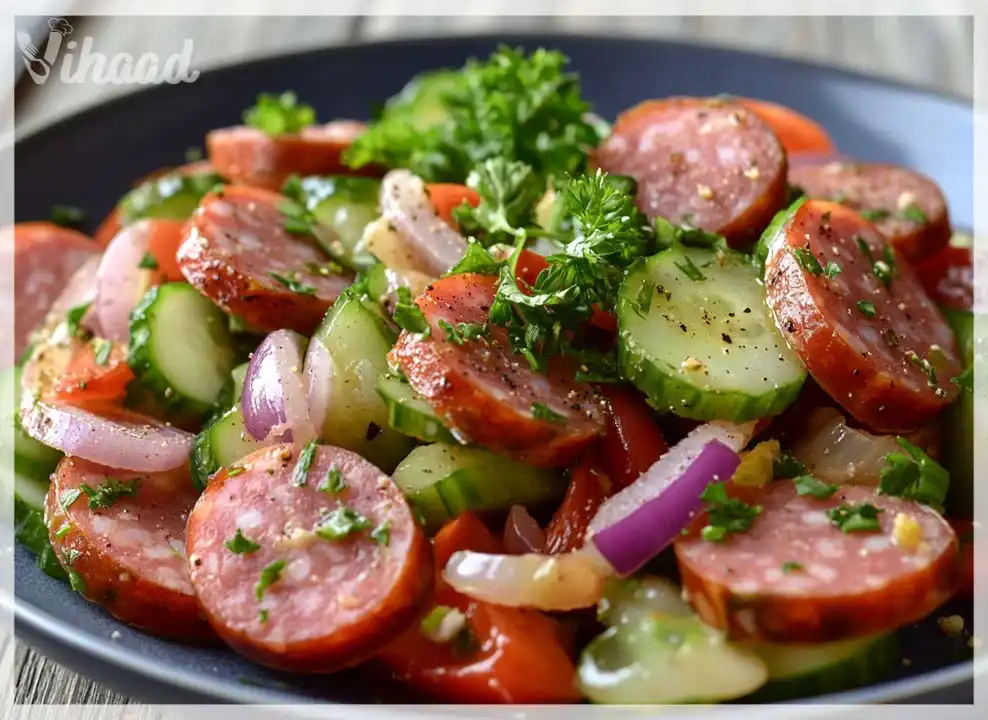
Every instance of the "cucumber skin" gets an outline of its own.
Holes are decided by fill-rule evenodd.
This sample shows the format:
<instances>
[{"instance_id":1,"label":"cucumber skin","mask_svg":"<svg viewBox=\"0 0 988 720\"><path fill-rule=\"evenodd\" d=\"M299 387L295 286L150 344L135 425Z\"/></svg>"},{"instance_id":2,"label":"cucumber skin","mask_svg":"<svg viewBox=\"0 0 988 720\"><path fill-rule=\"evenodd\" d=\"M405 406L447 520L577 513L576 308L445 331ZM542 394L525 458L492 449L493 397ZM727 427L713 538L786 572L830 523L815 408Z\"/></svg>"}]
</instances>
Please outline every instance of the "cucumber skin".
<instances>
[{"instance_id":1,"label":"cucumber skin","mask_svg":"<svg viewBox=\"0 0 988 720\"><path fill-rule=\"evenodd\" d=\"M224 466L216 456L213 447L213 439L211 433L216 425L229 420L231 415L240 413L238 400L234 406L219 414L209 422L195 438L189 459L192 481L197 490L202 491L207 487L210 477ZM252 441L257 444L257 449L268 444L260 441Z\"/></svg>"},{"instance_id":2,"label":"cucumber skin","mask_svg":"<svg viewBox=\"0 0 988 720\"><path fill-rule=\"evenodd\" d=\"M782 229L803 204L807 201L808 197L804 195L799 198L789 205L776 213L769 225L763 232L756 243L752 251L752 261L758 271L760 276L764 277L764 270L771 244Z\"/></svg>"},{"instance_id":3,"label":"cucumber skin","mask_svg":"<svg viewBox=\"0 0 988 720\"><path fill-rule=\"evenodd\" d=\"M942 421L943 450L941 461L951 475L945 506L948 513L960 517L971 517L973 508L975 467L974 462L974 424L975 394L962 389L959 398L945 410ZM941 311L947 320L956 338L961 360L964 368L970 367L974 359L974 346L975 318L971 312L942 307Z\"/></svg>"},{"instance_id":4,"label":"cucumber skin","mask_svg":"<svg viewBox=\"0 0 988 720\"><path fill-rule=\"evenodd\" d=\"M754 693L745 697L743 701L764 703L807 698L856 688L875 683L885 678L900 665L899 642L894 632L880 637L860 652L833 665L800 676L771 680Z\"/></svg>"},{"instance_id":5,"label":"cucumber skin","mask_svg":"<svg viewBox=\"0 0 988 720\"><path fill-rule=\"evenodd\" d=\"M630 284L638 272L646 272L647 258L638 260L626 274L620 290L617 310L619 330L617 355L620 375L646 395L648 403L658 412L671 412L679 416L699 421L724 420L741 423L779 414L795 401L802 389L803 381L795 382L788 386L771 390L757 397L738 391L729 392L699 389L673 375L660 371L640 348L629 332L621 328L621 317L635 313L630 300Z\"/></svg>"},{"instance_id":6,"label":"cucumber skin","mask_svg":"<svg viewBox=\"0 0 988 720\"><path fill-rule=\"evenodd\" d=\"M382 387L382 382L386 380L396 382L401 381L385 374L378 382L375 389L388 407L388 423L391 428L405 435L427 443L440 442L455 445L460 444L435 414L430 418L425 418L424 421L435 424L435 432L431 433L424 430L420 432L416 429L422 424L416 418L419 414L418 410L408 406L405 401L394 397ZM404 420L403 416L411 416L412 420ZM420 399L424 403L428 402Z\"/></svg>"},{"instance_id":7,"label":"cucumber skin","mask_svg":"<svg viewBox=\"0 0 988 720\"><path fill-rule=\"evenodd\" d=\"M185 397L173 390L168 380L158 373L153 360L151 317L152 309L162 292L168 292L167 288L185 283L170 283L151 288L131 312L128 364L136 376L136 380L128 391L128 404L149 411L154 417L177 418L179 425L186 426L211 414L222 395L222 389L213 403L205 403ZM226 336L219 342L229 347L230 339L225 324L219 323L212 329ZM217 318L223 313L216 307Z\"/></svg>"}]
</instances>

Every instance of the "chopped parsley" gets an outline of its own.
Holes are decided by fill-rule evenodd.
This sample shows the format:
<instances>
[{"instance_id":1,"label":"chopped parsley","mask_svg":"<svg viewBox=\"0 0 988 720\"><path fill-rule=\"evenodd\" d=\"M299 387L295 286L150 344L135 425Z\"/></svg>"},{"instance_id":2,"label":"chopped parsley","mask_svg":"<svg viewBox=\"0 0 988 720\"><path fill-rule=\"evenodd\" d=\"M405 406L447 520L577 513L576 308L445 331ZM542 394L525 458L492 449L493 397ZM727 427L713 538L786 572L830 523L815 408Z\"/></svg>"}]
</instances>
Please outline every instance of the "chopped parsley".
<instances>
[{"instance_id":1,"label":"chopped parsley","mask_svg":"<svg viewBox=\"0 0 988 720\"><path fill-rule=\"evenodd\" d=\"M95 338L92 342L94 353L94 358L97 365L104 366L107 364L112 348L112 344L109 340L102 338Z\"/></svg>"},{"instance_id":2,"label":"chopped parsley","mask_svg":"<svg viewBox=\"0 0 988 720\"><path fill-rule=\"evenodd\" d=\"M398 287L397 292L397 300L393 316L394 322L403 329L411 333L417 333L424 337L428 337L432 332L429 324L421 310L414 301L410 290L406 287Z\"/></svg>"},{"instance_id":3,"label":"chopped parsley","mask_svg":"<svg viewBox=\"0 0 988 720\"><path fill-rule=\"evenodd\" d=\"M389 546L390 540L390 520L385 520L371 531L370 538L379 544L386 547Z\"/></svg>"},{"instance_id":4,"label":"chopped parsley","mask_svg":"<svg viewBox=\"0 0 988 720\"><path fill-rule=\"evenodd\" d=\"M863 209L858 212L862 217L871 222L880 221L886 219L892 215L890 210L883 208L875 208L871 209Z\"/></svg>"},{"instance_id":5,"label":"chopped parsley","mask_svg":"<svg viewBox=\"0 0 988 720\"><path fill-rule=\"evenodd\" d=\"M336 494L344 490L347 486L343 473L333 464L327 472L324 482L320 485L319 490L323 492Z\"/></svg>"},{"instance_id":6,"label":"chopped parsley","mask_svg":"<svg viewBox=\"0 0 988 720\"><path fill-rule=\"evenodd\" d=\"M760 505L752 506L738 499L729 497L723 483L710 483L701 494L701 499L707 503L707 516L708 524L702 529L701 534L704 540L715 542L721 541L729 534L743 532L749 528L763 509Z\"/></svg>"},{"instance_id":7,"label":"chopped parsley","mask_svg":"<svg viewBox=\"0 0 988 720\"><path fill-rule=\"evenodd\" d=\"M485 275L498 275L505 263L494 259L488 251L478 242L474 239L470 238L464 255L444 276L466 273L475 273Z\"/></svg>"},{"instance_id":8,"label":"chopped parsley","mask_svg":"<svg viewBox=\"0 0 988 720\"><path fill-rule=\"evenodd\" d=\"M962 388L963 391L973 393L974 387L974 369L972 365L963 371L959 376L951 378L951 383L955 384Z\"/></svg>"},{"instance_id":9,"label":"chopped parsley","mask_svg":"<svg viewBox=\"0 0 988 720\"><path fill-rule=\"evenodd\" d=\"M67 311L66 316L66 327L69 335L73 337L79 335L82 330L80 323L91 305L91 301L74 306Z\"/></svg>"},{"instance_id":10,"label":"chopped parsley","mask_svg":"<svg viewBox=\"0 0 988 720\"><path fill-rule=\"evenodd\" d=\"M301 487L305 485L307 481L307 476L315 455L317 448L317 444L314 439L305 445L301 451L293 472L292 479L292 486Z\"/></svg>"},{"instance_id":11,"label":"chopped parsley","mask_svg":"<svg viewBox=\"0 0 988 720\"><path fill-rule=\"evenodd\" d=\"M484 337L488 330L488 326L485 324L469 322L459 322L455 326L444 320L440 319L437 324L443 331L447 339L456 345L463 345L476 339Z\"/></svg>"},{"instance_id":12,"label":"chopped parsley","mask_svg":"<svg viewBox=\"0 0 988 720\"><path fill-rule=\"evenodd\" d=\"M840 487L836 484L831 484L825 483L808 474L803 474L792 479L798 496L804 496L809 495L815 498L822 499L827 499L834 495Z\"/></svg>"},{"instance_id":13,"label":"chopped parsley","mask_svg":"<svg viewBox=\"0 0 988 720\"><path fill-rule=\"evenodd\" d=\"M874 317L876 313L876 308L873 302L862 300L858 300L856 304L857 309L866 317L870 319Z\"/></svg>"},{"instance_id":14,"label":"chopped parsley","mask_svg":"<svg viewBox=\"0 0 988 720\"><path fill-rule=\"evenodd\" d=\"M247 469L243 466L233 465L228 469L227 474L227 478L232 478L244 473Z\"/></svg>"},{"instance_id":15,"label":"chopped parsley","mask_svg":"<svg viewBox=\"0 0 988 720\"><path fill-rule=\"evenodd\" d=\"M270 271L266 274L290 291L302 295L314 295L316 292L316 288L309 284L273 271Z\"/></svg>"},{"instance_id":16,"label":"chopped parsley","mask_svg":"<svg viewBox=\"0 0 988 720\"><path fill-rule=\"evenodd\" d=\"M143 256L137 266L141 269L155 270L159 269L159 264L154 255L150 252L146 252Z\"/></svg>"},{"instance_id":17,"label":"chopped parsley","mask_svg":"<svg viewBox=\"0 0 988 720\"><path fill-rule=\"evenodd\" d=\"M371 527L371 521L356 510L340 505L325 517L315 528L315 533L321 538L332 541L340 541L355 532L365 530Z\"/></svg>"},{"instance_id":18,"label":"chopped parsley","mask_svg":"<svg viewBox=\"0 0 988 720\"><path fill-rule=\"evenodd\" d=\"M545 404L541 403L534 403L531 407L531 412L533 419L540 420L556 424L564 424L566 421L566 417L554 411Z\"/></svg>"},{"instance_id":19,"label":"chopped parsley","mask_svg":"<svg viewBox=\"0 0 988 720\"><path fill-rule=\"evenodd\" d=\"M915 204L911 204L902 211L901 216L904 219L919 225L926 225L929 221L927 216L923 210Z\"/></svg>"},{"instance_id":20,"label":"chopped parsley","mask_svg":"<svg viewBox=\"0 0 988 720\"><path fill-rule=\"evenodd\" d=\"M80 485L80 490L88 497L88 505L90 509L102 509L110 507L119 499L126 496L132 497L136 495L141 483L141 478L135 478L129 481L122 481L112 478L107 478L107 480L94 488L85 483Z\"/></svg>"},{"instance_id":21,"label":"chopped parsley","mask_svg":"<svg viewBox=\"0 0 988 720\"><path fill-rule=\"evenodd\" d=\"M52 207L50 216L53 223L63 227L76 227L82 223L86 217L86 213L80 207L58 204Z\"/></svg>"},{"instance_id":22,"label":"chopped parsley","mask_svg":"<svg viewBox=\"0 0 988 720\"><path fill-rule=\"evenodd\" d=\"M71 569L68 574L69 582L72 590L83 594L88 590L85 582L79 573Z\"/></svg>"},{"instance_id":23,"label":"chopped parsley","mask_svg":"<svg viewBox=\"0 0 988 720\"><path fill-rule=\"evenodd\" d=\"M907 453L889 453L885 459L885 465L880 475L879 493L913 500L937 508L942 507L949 487L950 477L946 469L930 457L920 448L901 437L896 437L897 442Z\"/></svg>"},{"instance_id":24,"label":"chopped parsley","mask_svg":"<svg viewBox=\"0 0 988 720\"><path fill-rule=\"evenodd\" d=\"M787 574L794 571L800 571L804 569L804 565L801 563L793 561L788 561L781 564L783 565L781 567L783 573Z\"/></svg>"},{"instance_id":25,"label":"chopped parsley","mask_svg":"<svg viewBox=\"0 0 988 720\"><path fill-rule=\"evenodd\" d=\"M938 381L935 368L931 362L925 358L921 358L916 352L911 351L906 354L907 359L926 374L929 387L934 388L938 387Z\"/></svg>"},{"instance_id":26,"label":"chopped parsley","mask_svg":"<svg viewBox=\"0 0 988 720\"><path fill-rule=\"evenodd\" d=\"M243 535L242 530L238 528L232 538L224 543L225 547L232 552L236 554L249 554L258 550L260 545L252 541Z\"/></svg>"},{"instance_id":27,"label":"chopped parsley","mask_svg":"<svg viewBox=\"0 0 988 720\"><path fill-rule=\"evenodd\" d=\"M298 103L296 94L291 91L285 91L279 95L260 93L256 104L244 112L243 119L246 125L256 128L269 135L294 134L316 122L316 114L311 106Z\"/></svg>"},{"instance_id":28,"label":"chopped parsley","mask_svg":"<svg viewBox=\"0 0 988 720\"><path fill-rule=\"evenodd\" d=\"M823 275L824 270L817 258L808 247L801 247L792 249L794 254L800 267L815 276Z\"/></svg>"},{"instance_id":29,"label":"chopped parsley","mask_svg":"<svg viewBox=\"0 0 988 720\"><path fill-rule=\"evenodd\" d=\"M842 270L841 266L833 260L828 260L828 261L823 269L824 276L831 279L840 274Z\"/></svg>"},{"instance_id":30,"label":"chopped parsley","mask_svg":"<svg viewBox=\"0 0 988 720\"><path fill-rule=\"evenodd\" d=\"M260 574L259 579L255 586L255 597L259 602L263 597L265 591L280 580L282 572L286 564L284 560L277 560L272 562L263 568Z\"/></svg>"},{"instance_id":31,"label":"chopped parsley","mask_svg":"<svg viewBox=\"0 0 988 720\"><path fill-rule=\"evenodd\" d=\"M261 624L267 623L269 619L269 611L266 609L260 609L258 617Z\"/></svg>"},{"instance_id":32,"label":"chopped parsley","mask_svg":"<svg viewBox=\"0 0 988 720\"><path fill-rule=\"evenodd\" d=\"M885 511L867 503L857 505L842 503L841 505L827 511L827 515L833 524L846 534L854 532L867 532L880 531L881 527L878 518L878 514Z\"/></svg>"},{"instance_id":33,"label":"chopped parsley","mask_svg":"<svg viewBox=\"0 0 988 720\"><path fill-rule=\"evenodd\" d=\"M773 479L790 479L807 473L806 465L790 454L782 453L773 460Z\"/></svg>"},{"instance_id":34,"label":"chopped parsley","mask_svg":"<svg viewBox=\"0 0 988 720\"><path fill-rule=\"evenodd\" d=\"M860 251L870 261L874 260L872 255L870 247L865 238L859 235L855 235L854 238Z\"/></svg>"},{"instance_id":35,"label":"chopped parsley","mask_svg":"<svg viewBox=\"0 0 988 720\"><path fill-rule=\"evenodd\" d=\"M517 241L540 233L534 218L534 207L542 195L543 185L528 163L497 157L486 160L471 171L467 179L467 185L476 191L482 201L475 208L466 202L454 210L453 215L462 233L479 238L485 246L500 243L512 244Z\"/></svg>"},{"instance_id":36,"label":"chopped parsley","mask_svg":"<svg viewBox=\"0 0 988 720\"><path fill-rule=\"evenodd\" d=\"M650 280L645 280L640 286L631 305L635 313L643 318L647 318L651 308L651 302L656 290L656 284Z\"/></svg>"},{"instance_id":37,"label":"chopped parsley","mask_svg":"<svg viewBox=\"0 0 988 720\"><path fill-rule=\"evenodd\" d=\"M688 256L684 256L682 263L673 261L676 266L686 277L695 282L703 281L707 278Z\"/></svg>"}]
</instances>

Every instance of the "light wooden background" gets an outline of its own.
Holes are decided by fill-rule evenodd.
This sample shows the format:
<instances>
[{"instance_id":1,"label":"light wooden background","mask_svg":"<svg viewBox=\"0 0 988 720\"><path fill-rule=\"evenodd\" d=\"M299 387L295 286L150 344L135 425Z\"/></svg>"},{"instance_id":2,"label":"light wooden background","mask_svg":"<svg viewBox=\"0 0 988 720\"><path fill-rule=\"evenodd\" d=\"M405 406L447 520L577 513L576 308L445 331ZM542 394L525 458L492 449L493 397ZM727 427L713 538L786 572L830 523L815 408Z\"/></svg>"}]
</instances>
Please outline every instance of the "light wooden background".
<instances>
[{"instance_id":1,"label":"light wooden background","mask_svg":"<svg viewBox=\"0 0 988 720\"><path fill-rule=\"evenodd\" d=\"M172 53L187 38L194 40L194 68L203 68L283 52L385 38L504 31L546 31L616 35L674 37L811 60L899 80L966 97L973 95L972 22L970 18L931 17L921 18L704 17L624 18L580 17L391 17L343 18L145 18L138 32L119 32L113 18L81 18L72 20L78 37L89 35L108 56L119 51ZM21 643L16 649L16 698L19 703L127 703L136 702L60 667ZM129 90L125 87L48 83L38 88L23 78L17 92L16 119L19 136L89 105ZM399 13L404 4L396 0L368 0L366 11ZM493 12L491 0L463 0L463 12ZM530 6L550 12L562 10L562 5L551 0L531 0ZM94 708L93 719L107 716Z\"/></svg>"}]
</instances>

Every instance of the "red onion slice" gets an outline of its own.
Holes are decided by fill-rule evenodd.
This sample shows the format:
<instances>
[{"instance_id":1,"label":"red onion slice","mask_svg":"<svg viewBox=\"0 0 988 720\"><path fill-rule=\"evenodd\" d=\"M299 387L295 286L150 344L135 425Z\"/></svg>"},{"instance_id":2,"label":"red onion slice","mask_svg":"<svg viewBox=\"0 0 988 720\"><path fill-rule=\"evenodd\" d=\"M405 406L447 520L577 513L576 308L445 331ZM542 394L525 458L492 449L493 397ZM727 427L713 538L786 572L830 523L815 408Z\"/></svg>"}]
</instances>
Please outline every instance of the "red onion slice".
<instances>
[{"instance_id":1,"label":"red onion slice","mask_svg":"<svg viewBox=\"0 0 988 720\"><path fill-rule=\"evenodd\" d=\"M102 257L96 277L96 295L92 310L104 338L119 342L128 342L130 314L145 292L157 279L156 271L141 269L140 264L149 249L150 220L145 219L124 228L111 240Z\"/></svg>"},{"instance_id":2,"label":"red onion slice","mask_svg":"<svg viewBox=\"0 0 988 720\"><path fill-rule=\"evenodd\" d=\"M285 329L268 334L251 356L245 377L241 404L246 429L255 439L304 444L317 437L310 415L302 375L307 340L293 331Z\"/></svg>"},{"instance_id":3,"label":"red onion slice","mask_svg":"<svg viewBox=\"0 0 988 720\"><path fill-rule=\"evenodd\" d=\"M541 553L546 538L542 529L523 505L513 505L509 513L504 527L504 540L505 550L510 554Z\"/></svg>"},{"instance_id":4,"label":"red onion slice","mask_svg":"<svg viewBox=\"0 0 988 720\"><path fill-rule=\"evenodd\" d=\"M331 390L334 367L332 357L328 350L318 338L314 338L310 343L305 357L304 368L307 399L311 421L316 428L322 428L329 411Z\"/></svg>"},{"instance_id":5,"label":"red onion slice","mask_svg":"<svg viewBox=\"0 0 988 720\"><path fill-rule=\"evenodd\" d=\"M709 483L729 480L740 463L738 454L718 440L711 440L702 450L686 471L666 485L659 494L616 523L594 534L591 540L620 576L630 575L671 544L703 504L700 497Z\"/></svg>"},{"instance_id":6,"label":"red onion slice","mask_svg":"<svg viewBox=\"0 0 988 720\"><path fill-rule=\"evenodd\" d=\"M145 472L167 471L187 463L194 439L193 434L159 423L152 419L124 410L116 410L111 417L103 417L79 408L36 402L21 410L22 427L31 437L66 454L118 469Z\"/></svg>"},{"instance_id":7,"label":"red onion slice","mask_svg":"<svg viewBox=\"0 0 988 720\"><path fill-rule=\"evenodd\" d=\"M380 197L382 214L404 238L410 255L415 257L414 269L428 275L439 276L448 270L464 256L467 245L466 240L439 217L426 191L424 181L407 170L393 170L383 178Z\"/></svg>"}]
</instances>

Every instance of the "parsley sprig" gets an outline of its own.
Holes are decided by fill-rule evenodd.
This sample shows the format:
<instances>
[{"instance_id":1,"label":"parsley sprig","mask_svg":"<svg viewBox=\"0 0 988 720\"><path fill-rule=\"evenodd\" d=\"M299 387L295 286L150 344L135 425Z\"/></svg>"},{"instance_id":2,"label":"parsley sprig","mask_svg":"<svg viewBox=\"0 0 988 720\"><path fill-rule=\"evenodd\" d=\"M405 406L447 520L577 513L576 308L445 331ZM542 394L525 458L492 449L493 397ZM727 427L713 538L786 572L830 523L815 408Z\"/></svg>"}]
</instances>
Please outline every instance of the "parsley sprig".
<instances>
[{"instance_id":1,"label":"parsley sprig","mask_svg":"<svg viewBox=\"0 0 988 720\"><path fill-rule=\"evenodd\" d=\"M942 507L950 484L950 477L946 469L926 454L923 450L902 437L896 437L898 444L905 449L907 453L889 453L885 459L885 465L880 475L879 493L887 495L897 496L917 501L936 508Z\"/></svg>"},{"instance_id":2,"label":"parsley sprig","mask_svg":"<svg viewBox=\"0 0 988 720\"><path fill-rule=\"evenodd\" d=\"M846 503L840 505L827 511L827 515L833 524L846 534L854 532L873 532L881 529L877 514L885 511L868 503L857 505Z\"/></svg>"},{"instance_id":3,"label":"parsley sprig","mask_svg":"<svg viewBox=\"0 0 988 720\"><path fill-rule=\"evenodd\" d=\"M299 103L296 94L291 91L285 91L279 95L260 93L256 104L244 112L243 119L245 124L258 129L269 135L276 135L296 133L316 122L316 114L311 106Z\"/></svg>"},{"instance_id":4,"label":"parsley sprig","mask_svg":"<svg viewBox=\"0 0 988 720\"><path fill-rule=\"evenodd\" d=\"M750 505L736 498L730 498L723 483L710 483L701 494L701 499L707 503L707 516L708 524L702 529L701 534L704 540L715 542L721 541L729 534L743 532L750 528L755 519L762 512L762 505Z\"/></svg>"}]
</instances>

